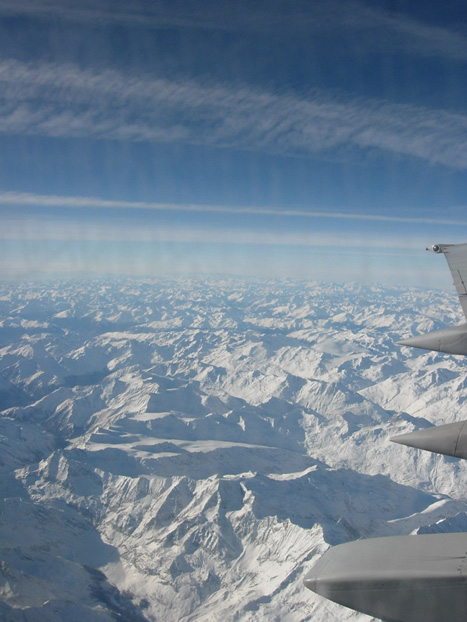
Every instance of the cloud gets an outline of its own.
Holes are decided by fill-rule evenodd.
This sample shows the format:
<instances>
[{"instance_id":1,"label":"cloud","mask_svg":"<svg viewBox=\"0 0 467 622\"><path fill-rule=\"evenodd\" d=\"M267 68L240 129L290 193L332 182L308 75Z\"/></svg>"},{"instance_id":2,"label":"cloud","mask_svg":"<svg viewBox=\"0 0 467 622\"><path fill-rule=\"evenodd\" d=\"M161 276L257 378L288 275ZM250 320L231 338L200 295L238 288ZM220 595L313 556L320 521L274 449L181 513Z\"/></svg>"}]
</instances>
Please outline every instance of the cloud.
<instances>
[{"instance_id":1,"label":"cloud","mask_svg":"<svg viewBox=\"0 0 467 622\"><path fill-rule=\"evenodd\" d=\"M290 276L310 279L371 281L401 283L423 286L448 285L450 281L445 265L440 266L437 256L428 257L423 251L426 241L412 237L390 236L384 230L369 238L351 230L346 233L322 232L281 233L268 231L253 232L220 228L207 230L179 225L171 228L117 223L93 223L85 220L67 224L45 219L32 219L22 223L12 219L1 222L0 235L2 254L0 261L0 273L3 279L41 277L50 273L64 272L71 273L153 274L159 276L180 273L208 273L264 276L271 277Z\"/></svg>"},{"instance_id":2,"label":"cloud","mask_svg":"<svg viewBox=\"0 0 467 622\"><path fill-rule=\"evenodd\" d=\"M336 212L326 210L306 209L260 206L241 206L194 204L183 204L113 200L90 197L47 195L0 190L0 205L14 206L46 207L59 207L73 209L86 209L143 210L173 212L235 214L300 218L341 220L372 221L384 223L421 224L443 225L456 227L467 226L467 220L426 217L417 217L390 215L378 213Z\"/></svg>"},{"instance_id":3,"label":"cloud","mask_svg":"<svg viewBox=\"0 0 467 622\"><path fill-rule=\"evenodd\" d=\"M309 37L317 33L350 37L372 49L400 51L422 57L437 57L463 61L467 60L467 38L460 32L418 21L399 12L386 11L369 2L360 2L349 0L316 0L306 3L300 0L272 0L252 2L245 0L204 0L200 2L185 0L155 0L149 3L142 0L113 0L111 4L103 0L3 0L0 4L0 15L25 15L39 18L79 22L133 24L156 28L182 28L256 33L261 32L279 36Z\"/></svg>"},{"instance_id":4,"label":"cloud","mask_svg":"<svg viewBox=\"0 0 467 622\"><path fill-rule=\"evenodd\" d=\"M450 60L467 61L467 39L463 33L457 30L457 23L450 29L422 22L408 17L401 12L386 11L369 3L351 1L342 3L334 2L334 6L341 14L346 23L347 29L359 34L369 48L375 47L381 52L400 51L417 57L435 57Z\"/></svg>"},{"instance_id":5,"label":"cloud","mask_svg":"<svg viewBox=\"0 0 467 622\"><path fill-rule=\"evenodd\" d=\"M306 97L272 93L251 88L202 83L192 80L147 79L127 75L114 70L90 71L71 64L31 63L7 60L0 62L0 133L156 142L176 142L304 156L320 153L334 154L350 150L378 150L413 156L432 163L463 169L467 168L467 144L463 138L467 130L467 116L410 105L394 104L381 100L350 99L315 90Z\"/></svg>"},{"instance_id":6,"label":"cloud","mask_svg":"<svg viewBox=\"0 0 467 622\"><path fill-rule=\"evenodd\" d=\"M340 253L356 253L360 255L370 254L377 249L377 254L397 254L396 249L410 249L418 252L424 248L424 240L401 236L375 235L362 242L362 235L357 231L349 231L342 233L327 231L316 232L312 231L295 232L253 231L245 229L234 230L225 228L201 228L176 225L171 227L145 224L141 225L114 223L84 222L65 223L41 218L24 221L6 219L1 221L0 240L84 241L88 242L151 243L212 244L309 247L316 250L325 247L337 248Z\"/></svg>"}]
</instances>

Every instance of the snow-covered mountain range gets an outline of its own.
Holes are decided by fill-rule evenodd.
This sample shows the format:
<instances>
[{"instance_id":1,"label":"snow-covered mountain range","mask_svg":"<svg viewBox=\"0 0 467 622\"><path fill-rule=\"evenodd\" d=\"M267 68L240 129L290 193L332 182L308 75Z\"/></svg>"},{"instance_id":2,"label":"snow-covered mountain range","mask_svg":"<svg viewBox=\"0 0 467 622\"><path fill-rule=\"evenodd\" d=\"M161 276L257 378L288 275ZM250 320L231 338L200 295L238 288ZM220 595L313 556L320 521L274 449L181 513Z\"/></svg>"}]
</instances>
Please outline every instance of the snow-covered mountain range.
<instances>
[{"instance_id":1,"label":"snow-covered mountain range","mask_svg":"<svg viewBox=\"0 0 467 622\"><path fill-rule=\"evenodd\" d=\"M362 537L467 530L467 468L464 462L390 443L388 437L423 427L466 418L467 374L464 358L398 347L398 339L461 322L456 295L435 291L284 281L261 281L217 278L201 280L113 279L77 282L3 283L0 289L0 618L9 621L243 621L323 622L371 619L340 607L306 590L302 580L316 558L331 545Z\"/></svg>"}]
</instances>

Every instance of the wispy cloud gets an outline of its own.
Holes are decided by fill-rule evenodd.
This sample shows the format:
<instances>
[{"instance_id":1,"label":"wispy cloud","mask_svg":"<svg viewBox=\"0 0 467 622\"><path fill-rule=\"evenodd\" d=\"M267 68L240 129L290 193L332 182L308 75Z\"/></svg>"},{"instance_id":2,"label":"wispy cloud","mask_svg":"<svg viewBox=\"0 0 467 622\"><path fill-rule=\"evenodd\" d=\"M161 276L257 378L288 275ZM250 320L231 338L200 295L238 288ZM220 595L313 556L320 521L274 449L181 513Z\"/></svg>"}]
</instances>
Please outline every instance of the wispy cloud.
<instances>
[{"instance_id":1,"label":"wispy cloud","mask_svg":"<svg viewBox=\"0 0 467 622\"><path fill-rule=\"evenodd\" d=\"M426 239L412 235L388 234L382 231L371 236L363 236L358 229L351 229L344 232L336 232L329 230L317 232L312 230L299 232L238 229L219 227L210 228L188 227L181 224L169 227L156 225L111 222L107 223L83 221L77 221L72 224L45 218L22 221L7 218L1 221L0 241L46 242L87 243L118 243L122 249L126 245L137 245L178 244L201 245L265 246L308 248L309 251L318 253L325 249L331 249L338 254L362 256L368 255L389 256L400 256L402 248L405 256L418 255L426 246Z\"/></svg>"},{"instance_id":2,"label":"wispy cloud","mask_svg":"<svg viewBox=\"0 0 467 622\"><path fill-rule=\"evenodd\" d=\"M265 32L282 36L309 37L316 33L328 33L353 35L360 45L363 37L365 45L379 49L399 50L416 56L445 58L463 61L467 60L467 38L460 32L455 30L456 24L450 29L421 22L397 12L386 11L370 2L346 0L317 0L307 3L297 0L272 0L252 2L245 0L205 0L197 2L155 0L151 2L119 0L113 0L111 4L104 0L3 0L0 4L0 15L25 15L48 19L52 18L79 22L136 24L159 28L191 28L240 32Z\"/></svg>"},{"instance_id":3,"label":"wispy cloud","mask_svg":"<svg viewBox=\"0 0 467 622\"><path fill-rule=\"evenodd\" d=\"M347 99L319 91L302 98L243 87L207 84L191 80L177 81L130 76L113 70L89 71L70 64L34 64L11 60L0 62L0 133L138 141L175 142L307 156L314 153L338 153L342 150L382 150L416 157L429 162L462 169L467 168L467 116L410 105L393 104L382 100Z\"/></svg>"},{"instance_id":4,"label":"wispy cloud","mask_svg":"<svg viewBox=\"0 0 467 622\"><path fill-rule=\"evenodd\" d=\"M420 286L449 285L448 271L432 255L431 260L423 250L426 240L408 235L389 235L384 229L369 237L361 235L356 228L340 233L329 230L318 233L313 231L292 232L235 230L217 227L209 230L178 225L170 228L117 222L103 223L77 219L72 225L41 217L28 219L22 222L12 219L2 220L0 231L0 243L2 250L0 261L0 278L17 278L62 271L73 273L155 274L198 273L240 274L272 277L291 276L311 279L375 281L381 282L406 283Z\"/></svg>"},{"instance_id":5,"label":"wispy cloud","mask_svg":"<svg viewBox=\"0 0 467 622\"><path fill-rule=\"evenodd\" d=\"M260 206L241 206L167 203L132 201L110 200L90 197L47 195L0 190L0 205L15 206L46 207L59 207L73 209L85 209L145 210L175 212L210 213L227 214L229 213L251 215L317 219L368 221L394 223L443 225L457 227L467 227L467 219L450 219L442 218L401 216L376 213L340 212L324 210Z\"/></svg>"},{"instance_id":6,"label":"wispy cloud","mask_svg":"<svg viewBox=\"0 0 467 622\"><path fill-rule=\"evenodd\" d=\"M457 29L457 24L453 24L451 28L445 28L422 22L408 17L401 12L392 12L383 10L372 3L346 1L333 3L335 8L341 15L350 31L358 32L364 39L367 46L371 47L376 46L378 50L388 52L398 50L410 55L422 57L433 57L463 61L467 61L467 39L463 33Z\"/></svg>"}]
</instances>

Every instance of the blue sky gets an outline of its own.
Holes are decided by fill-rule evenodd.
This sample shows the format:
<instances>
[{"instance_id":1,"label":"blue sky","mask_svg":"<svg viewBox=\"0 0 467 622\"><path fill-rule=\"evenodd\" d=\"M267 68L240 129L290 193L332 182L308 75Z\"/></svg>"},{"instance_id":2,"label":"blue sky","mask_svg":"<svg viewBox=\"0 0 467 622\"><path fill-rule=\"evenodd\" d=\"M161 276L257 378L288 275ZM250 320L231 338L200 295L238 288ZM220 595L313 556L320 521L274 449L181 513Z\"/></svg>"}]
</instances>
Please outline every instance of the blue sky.
<instances>
[{"instance_id":1,"label":"blue sky","mask_svg":"<svg viewBox=\"0 0 467 622\"><path fill-rule=\"evenodd\" d=\"M423 251L429 243L467 241L467 117L466 113L467 9L462 2L363 2L327 0L200 1L2 0L0 9L0 269L3 278L27 278L51 273L196 274L209 272L313 279L354 280L450 287L450 278L445 263Z\"/></svg>"}]
</instances>

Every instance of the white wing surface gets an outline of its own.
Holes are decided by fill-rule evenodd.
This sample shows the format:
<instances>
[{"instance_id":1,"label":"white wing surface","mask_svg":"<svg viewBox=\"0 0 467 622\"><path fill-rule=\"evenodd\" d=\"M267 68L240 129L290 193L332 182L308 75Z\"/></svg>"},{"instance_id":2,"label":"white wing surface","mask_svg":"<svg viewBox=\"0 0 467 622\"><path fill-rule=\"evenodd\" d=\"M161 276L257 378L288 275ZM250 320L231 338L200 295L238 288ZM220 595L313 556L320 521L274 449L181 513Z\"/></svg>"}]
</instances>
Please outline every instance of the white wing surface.
<instances>
[{"instance_id":1,"label":"white wing surface","mask_svg":"<svg viewBox=\"0 0 467 622\"><path fill-rule=\"evenodd\" d=\"M436 244L432 246L430 250L437 253L443 253L447 261L453 278L453 282L459 297L460 302L464 315L467 320L467 242L460 244Z\"/></svg>"}]
</instances>

